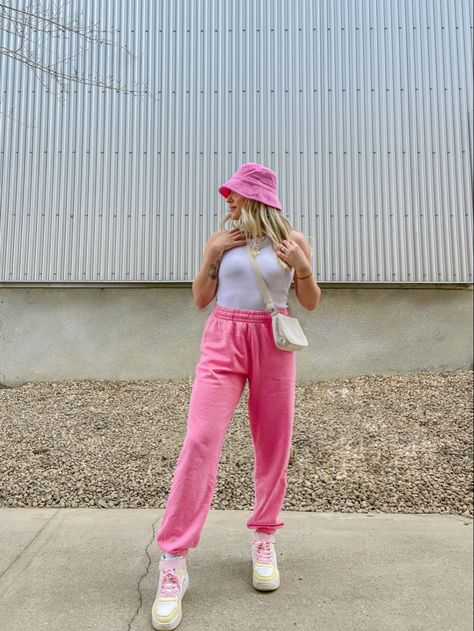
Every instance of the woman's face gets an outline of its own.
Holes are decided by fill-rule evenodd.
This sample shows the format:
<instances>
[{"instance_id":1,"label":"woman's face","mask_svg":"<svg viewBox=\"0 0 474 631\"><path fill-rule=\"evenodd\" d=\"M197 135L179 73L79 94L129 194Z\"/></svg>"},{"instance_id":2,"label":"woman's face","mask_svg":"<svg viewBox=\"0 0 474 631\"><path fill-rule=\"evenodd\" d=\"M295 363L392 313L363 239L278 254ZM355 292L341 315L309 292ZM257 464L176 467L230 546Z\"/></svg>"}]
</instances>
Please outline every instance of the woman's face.
<instances>
[{"instance_id":1,"label":"woman's face","mask_svg":"<svg viewBox=\"0 0 474 631\"><path fill-rule=\"evenodd\" d=\"M227 202L229 206L229 211L233 220L238 220L241 214L241 209L246 199L245 197L231 190L227 198Z\"/></svg>"}]
</instances>

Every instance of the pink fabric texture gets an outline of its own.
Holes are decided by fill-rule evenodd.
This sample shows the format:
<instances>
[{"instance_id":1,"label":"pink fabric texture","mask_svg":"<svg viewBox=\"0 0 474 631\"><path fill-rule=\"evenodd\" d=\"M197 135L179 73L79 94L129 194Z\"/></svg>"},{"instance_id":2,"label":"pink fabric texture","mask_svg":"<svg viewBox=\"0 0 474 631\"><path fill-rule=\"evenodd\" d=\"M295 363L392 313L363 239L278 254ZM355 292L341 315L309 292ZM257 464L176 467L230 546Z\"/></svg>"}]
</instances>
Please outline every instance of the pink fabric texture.
<instances>
[{"instance_id":1,"label":"pink fabric texture","mask_svg":"<svg viewBox=\"0 0 474 631\"><path fill-rule=\"evenodd\" d=\"M247 198L262 202L268 206L281 211L282 207L277 192L277 177L275 172L269 168L258 163L249 162L241 165L231 178L218 188L219 193L226 198L227 198L231 190L236 192Z\"/></svg>"},{"instance_id":2,"label":"pink fabric texture","mask_svg":"<svg viewBox=\"0 0 474 631\"><path fill-rule=\"evenodd\" d=\"M287 472L292 436L295 400L296 352L281 351L275 344L273 337L271 315L268 311L233 309L215 305L204 327L200 347L200 357L195 369L195 376L190 399L186 433L177 462L164 513L155 540L161 551L183 555L198 544L213 498L222 447L230 421L248 379L249 394L248 409L251 436L254 449L254 503L252 513L246 523L247 527L272 534L285 523L277 518L284 500L287 483ZM279 313L288 314L288 307L278 308Z\"/></svg>"}]
</instances>

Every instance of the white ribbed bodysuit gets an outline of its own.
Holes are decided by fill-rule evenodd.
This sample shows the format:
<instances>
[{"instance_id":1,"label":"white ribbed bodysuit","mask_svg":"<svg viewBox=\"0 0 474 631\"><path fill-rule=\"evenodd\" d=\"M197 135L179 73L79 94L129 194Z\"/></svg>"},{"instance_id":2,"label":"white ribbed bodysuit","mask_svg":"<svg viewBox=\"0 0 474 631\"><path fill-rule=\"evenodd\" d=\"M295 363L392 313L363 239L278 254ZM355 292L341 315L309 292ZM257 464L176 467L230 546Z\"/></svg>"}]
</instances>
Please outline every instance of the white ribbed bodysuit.
<instances>
[{"instance_id":1,"label":"white ribbed bodysuit","mask_svg":"<svg viewBox=\"0 0 474 631\"><path fill-rule=\"evenodd\" d=\"M225 251L222 257L218 273L218 283L216 295L216 304L223 307L253 310L267 310L253 268L249 259L246 245L234 247ZM265 234L260 252L256 257L256 261L269 290L273 301L276 307L287 307L289 290L295 269L285 270L279 261L276 253L273 249L270 239Z\"/></svg>"}]
</instances>

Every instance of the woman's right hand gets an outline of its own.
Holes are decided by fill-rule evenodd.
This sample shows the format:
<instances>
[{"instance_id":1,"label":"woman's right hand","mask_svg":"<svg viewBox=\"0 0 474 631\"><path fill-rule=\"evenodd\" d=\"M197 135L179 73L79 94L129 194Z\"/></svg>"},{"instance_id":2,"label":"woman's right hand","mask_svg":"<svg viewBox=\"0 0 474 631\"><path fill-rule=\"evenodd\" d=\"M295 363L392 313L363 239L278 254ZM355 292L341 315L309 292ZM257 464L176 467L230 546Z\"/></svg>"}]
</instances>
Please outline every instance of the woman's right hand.
<instances>
[{"instance_id":1,"label":"woman's right hand","mask_svg":"<svg viewBox=\"0 0 474 631\"><path fill-rule=\"evenodd\" d=\"M233 228L235 229L221 231L216 234L208 246L211 253L220 257L224 254L224 252L234 247L245 245L248 242L239 228Z\"/></svg>"}]
</instances>

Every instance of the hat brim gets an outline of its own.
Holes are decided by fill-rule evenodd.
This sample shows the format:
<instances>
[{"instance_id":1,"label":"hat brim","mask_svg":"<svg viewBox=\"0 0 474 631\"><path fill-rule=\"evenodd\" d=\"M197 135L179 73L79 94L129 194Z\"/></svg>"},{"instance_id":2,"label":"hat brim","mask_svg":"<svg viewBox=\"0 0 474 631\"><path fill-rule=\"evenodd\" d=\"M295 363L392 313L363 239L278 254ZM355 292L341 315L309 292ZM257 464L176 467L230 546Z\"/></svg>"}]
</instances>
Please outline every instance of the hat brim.
<instances>
[{"instance_id":1,"label":"hat brim","mask_svg":"<svg viewBox=\"0 0 474 631\"><path fill-rule=\"evenodd\" d=\"M220 194L227 198L231 191L234 191L244 196L243 188L239 186L239 180L233 178L233 177L228 180L218 189Z\"/></svg>"},{"instance_id":2,"label":"hat brim","mask_svg":"<svg viewBox=\"0 0 474 631\"><path fill-rule=\"evenodd\" d=\"M277 197L273 196L270 200L267 195L264 199L260 199L259 193L257 192L253 195L249 195L249 193L239 186L240 182L232 179L226 181L223 185L219 187L218 191L224 198L228 197L231 191L237 192L239 194L247 198L252 200L259 201L270 207L274 208L281 211L281 204Z\"/></svg>"}]
</instances>

